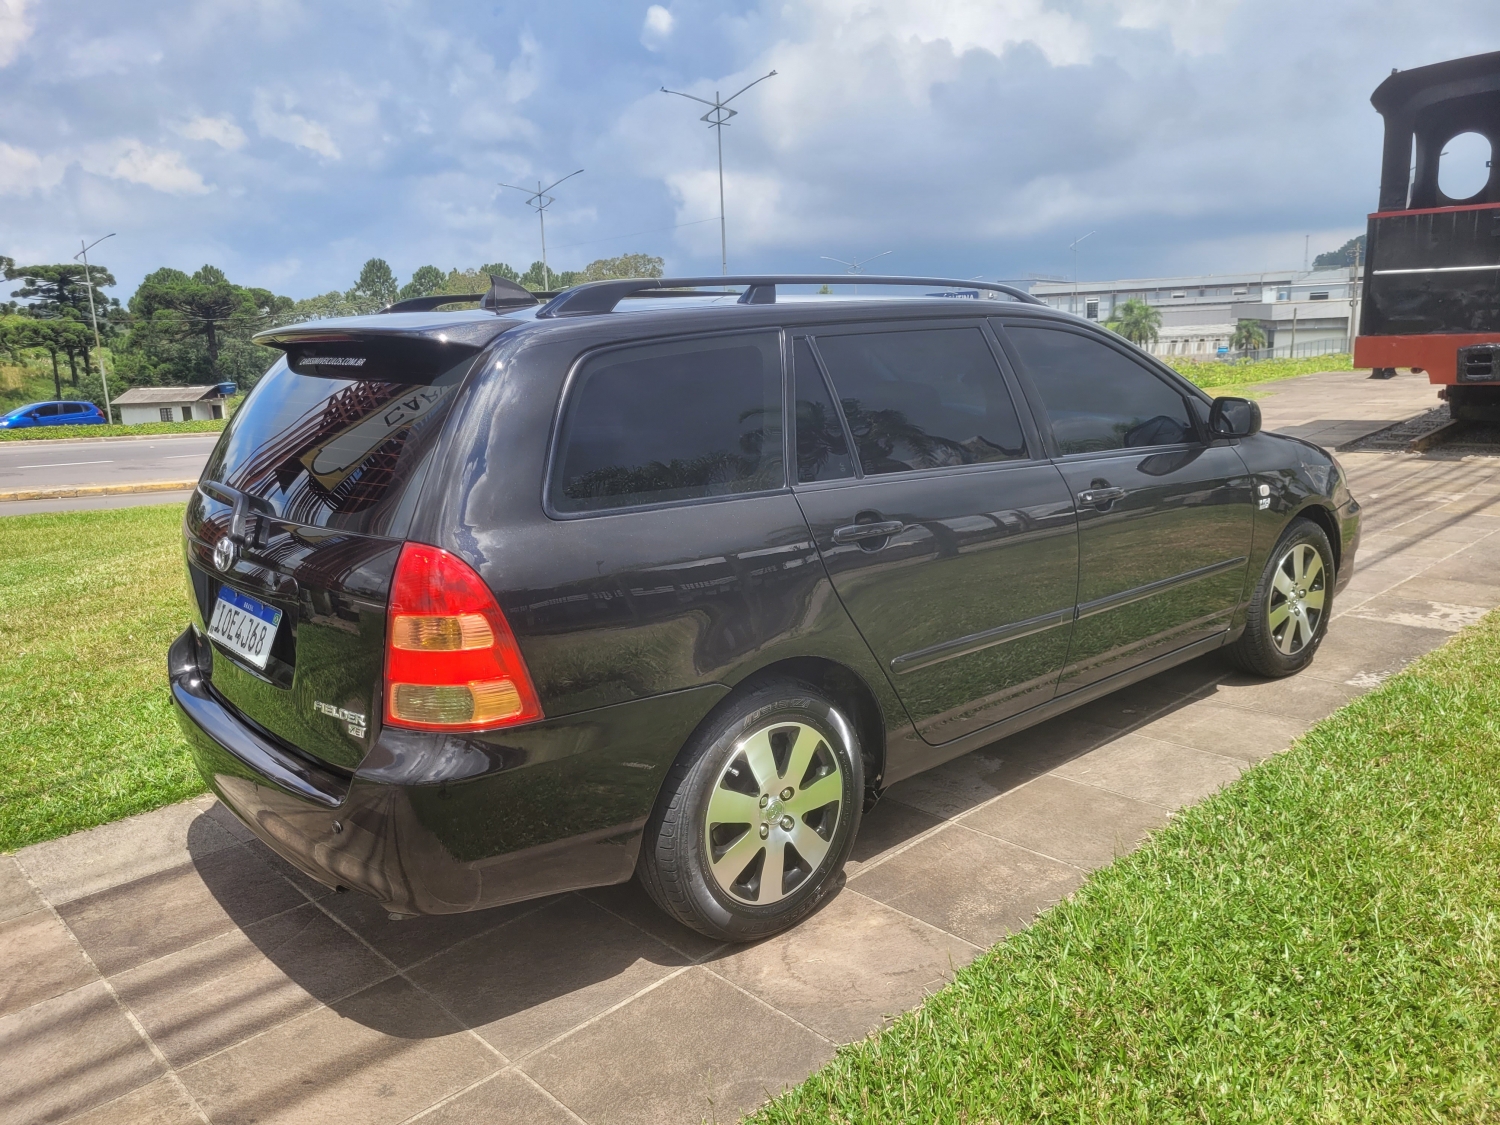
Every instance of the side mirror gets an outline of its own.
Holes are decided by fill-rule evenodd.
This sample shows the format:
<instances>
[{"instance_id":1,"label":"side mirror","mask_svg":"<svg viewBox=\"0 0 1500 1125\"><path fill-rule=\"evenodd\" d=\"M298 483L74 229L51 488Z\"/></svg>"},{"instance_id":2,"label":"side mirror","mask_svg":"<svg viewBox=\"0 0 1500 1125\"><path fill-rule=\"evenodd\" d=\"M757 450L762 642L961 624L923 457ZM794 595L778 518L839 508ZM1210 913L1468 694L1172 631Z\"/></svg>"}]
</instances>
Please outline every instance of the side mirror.
<instances>
[{"instance_id":1,"label":"side mirror","mask_svg":"<svg viewBox=\"0 0 1500 1125\"><path fill-rule=\"evenodd\" d=\"M1247 437L1259 432L1262 424L1261 411L1257 403L1248 399L1232 397L1219 397L1213 401L1209 417L1209 428L1214 437Z\"/></svg>"}]
</instances>

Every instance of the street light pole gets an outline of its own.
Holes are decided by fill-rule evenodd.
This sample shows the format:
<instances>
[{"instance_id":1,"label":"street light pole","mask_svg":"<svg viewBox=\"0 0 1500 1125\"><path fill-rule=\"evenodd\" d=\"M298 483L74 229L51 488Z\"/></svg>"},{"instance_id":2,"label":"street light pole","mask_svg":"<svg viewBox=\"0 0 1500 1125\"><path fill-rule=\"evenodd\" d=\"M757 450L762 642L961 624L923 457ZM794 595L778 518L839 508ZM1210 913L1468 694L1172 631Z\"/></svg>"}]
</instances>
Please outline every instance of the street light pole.
<instances>
[{"instance_id":1,"label":"street light pole","mask_svg":"<svg viewBox=\"0 0 1500 1125\"><path fill-rule=\"evenodd\" d=\"M1073 265L1073 292L1070 312L1077 316L1078 284L1078 245L1097 231L1091 231L1086 234L1075 239L1069 248L1073 253L1074 260Z\"/></svg>"},{"instance_id":2,"label":"street light pole","mask_svg":"<svg viewBox=\"0 0 1500 1125\"><path fill-rule=\"evenodd\" d=\"M95 351L98 363L104 402L106 423L112 422L112 411L102 357L102 347L97 322L97 317L92 292L91 274L87 257L87 251L108 238L115 236L113 232L86 246L79 239L82 248L79 254L74 256L76 260L82 259L85 271L86 287L88 295L93 334L95 339Z\"/></svg>"},{"instance_id":3,"label":"street light pole","mask_svg":"<svg viewBox=\"0 0 1500 1125\"><path fill-rule=\"evenodd\" d=\"M889 250L862 260L847 261L824 255L819 257L823 260L832 261L846 267L846 272L855 275L863 272L863 267L870 262L894 252ZM858 293L857 283L854 287L854 295Z\"/></svg>"},{"instance_id":4,"label":"street light pole","mask_svg":"<svg viewBox=\"0 0 1500 1125\"><path fill-rule=\"evenodd\" d=\"M498 186L528 193L527 205L534 207L538 213L540 227L544 290L550 290L550 275L547 262L545 239L545 211L556 199L547 194L564 181L582 173L585 169L580 169L565 176L544 188L539 179L537 189L533 193L529 188L502 183Z\"/></svg>"},{"instance_id":5,"label":"street light pole","mask_svg":"<svg viewBox=\"0 0 1500 1125\"><path fill-rule=\"evenodd\" d=\"M716 130L718 158L718 180L720 203L721 235L721 271L727 276L727 239L722 151L722 129L738 111L727 108L729 103L760 82L777 75L777 71L772 71L749 84L727 98L721 99L717 90L713 102L696 96L661 87L661 92L687 98L712 107L700 119Z\"/></svg>"}]
</instances>

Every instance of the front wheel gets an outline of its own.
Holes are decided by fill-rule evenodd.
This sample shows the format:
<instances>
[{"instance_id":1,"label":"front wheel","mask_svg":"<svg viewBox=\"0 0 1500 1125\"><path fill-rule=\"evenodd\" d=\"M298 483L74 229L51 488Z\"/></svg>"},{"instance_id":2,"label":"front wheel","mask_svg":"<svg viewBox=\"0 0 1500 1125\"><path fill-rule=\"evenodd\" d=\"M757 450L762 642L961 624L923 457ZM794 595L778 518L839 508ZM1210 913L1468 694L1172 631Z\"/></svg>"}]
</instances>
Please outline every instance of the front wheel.
<instances>
[{"instance_id":1,"label":"front wheel","mask_svg":"<svg viewBox=\"0 0 1500 1125\"><path fill-rule=\"evenodd\" d=\"M1299 671L1310 662L1326 632L1331 611L1335 575L1332 549L1324 530L1308 519L1294 519L1274 549L1252 595L1245 632L1228 650L1230 658L1244 670L1268 677L1283 677Z\"/></svg>"},{"instance_id":2,"label":"front wheel","mask_svg":"<svg viewBox=\"0 0 1500 1125\"><path fill-rule=\"evenodd\" d=\"M696 733L671 771L647 827L638 876L662 910L693 929L719 940L751 941L788 929L812 911L833 887L858 831L863 789L862 759L854 727L834 703L806 683L781 679L744 694Z\"/></svg>"}]
</instances>

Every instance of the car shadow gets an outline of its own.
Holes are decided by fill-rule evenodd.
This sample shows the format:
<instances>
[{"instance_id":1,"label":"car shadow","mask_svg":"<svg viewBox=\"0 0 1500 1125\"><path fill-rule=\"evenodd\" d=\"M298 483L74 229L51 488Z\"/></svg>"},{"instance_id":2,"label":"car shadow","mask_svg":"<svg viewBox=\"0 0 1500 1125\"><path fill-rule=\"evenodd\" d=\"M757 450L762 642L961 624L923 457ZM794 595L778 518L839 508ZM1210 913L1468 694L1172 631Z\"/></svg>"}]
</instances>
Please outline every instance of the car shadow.
<instances>
[{"instance_id":1,"label":"car shadow","mask_svg":"<svg viewBox=\"0 0 1500 1125\"><path fill-rule=\"evenodd\" d=\"M189 829L188 848L208 890L262 956L310 996L348 1019L399 1039L418 1039L474 1030L511 1059L528 1052L685 966L734 951L668 919L635 882L580 891L470 913L393 920L379 904L357 893L336 893L304 876L244 831L220 805ZM950 820L1132 730L1131 703L1139 703L1141 724L1201 698L1229 673L1221 659L1201 658L896 784L866 815L846 870L849 875ZM289 941L285 904L273 919L264 899L244 890L264 878L268 867L296 886L305 900L296 907L320 936L314 941ZM223 829L236 830L244 842L230 853L221 846Z\"/></svg>"}]
</instances>

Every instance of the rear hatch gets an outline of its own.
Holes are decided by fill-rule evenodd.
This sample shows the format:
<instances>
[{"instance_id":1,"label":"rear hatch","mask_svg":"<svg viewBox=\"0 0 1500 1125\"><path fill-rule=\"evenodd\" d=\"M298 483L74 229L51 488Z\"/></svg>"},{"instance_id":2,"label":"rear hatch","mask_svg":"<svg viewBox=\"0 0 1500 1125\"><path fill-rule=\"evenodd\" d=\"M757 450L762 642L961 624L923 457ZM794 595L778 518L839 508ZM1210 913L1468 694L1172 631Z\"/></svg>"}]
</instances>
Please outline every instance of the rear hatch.
<instances>
[{"instance_id":1,"label":"rear hatch","mask_svg":"<svg viewBox=\"0 0 1500 1125\"><path fill-rule=\"evenodd\" d=\"M487 313L388 316L316 323L268 332L257 338L288 353L267 372L234 415L206 466L185 518L185 554L199 626L213 636L212 689L247 721L296 750L346 770L359 764L377 732L381 708L387 602L392 575L442 429L462 383L484 346L515 322Z\"/></svg>"}]
</instances>

